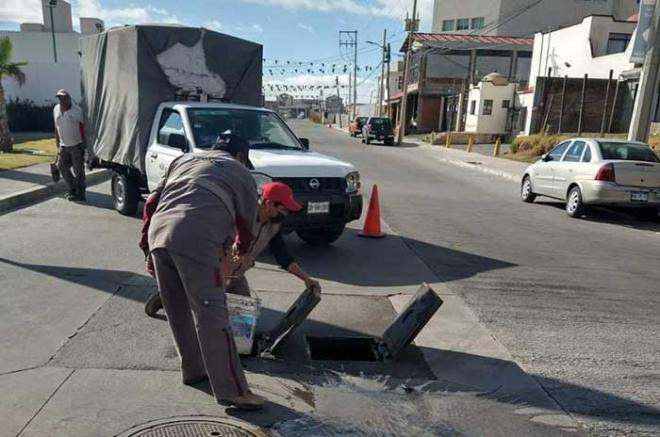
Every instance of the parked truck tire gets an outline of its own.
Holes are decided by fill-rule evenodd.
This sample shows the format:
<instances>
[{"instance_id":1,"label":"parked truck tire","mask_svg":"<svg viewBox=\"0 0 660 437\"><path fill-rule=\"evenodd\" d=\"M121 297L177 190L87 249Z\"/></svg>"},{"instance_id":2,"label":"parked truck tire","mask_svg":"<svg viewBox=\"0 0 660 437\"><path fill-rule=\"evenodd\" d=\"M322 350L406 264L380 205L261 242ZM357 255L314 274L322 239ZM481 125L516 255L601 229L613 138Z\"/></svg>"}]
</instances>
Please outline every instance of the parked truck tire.
<instances>
[{"instance_id":1,"label":"parked truck tire","mask_svg":"<svg viewBox=\"0 0 660 437\"><path fill-rule=\"evenodd\" d=\"M113 172L111 183L111 189L114 206L117 211L122 215L133 216L136 214L140 197L138 186L138 182L136 178L128 174L123 173Z\"/></svg>"},{"instance_id":2,"label":"parked truck tire","mask_svg":"<svg viewBox=\"0 0 660 437\"><path fill-rule=\"evenodd\" d=\"M312 246L326 246L336 242L342 234L346 224L342 224L331 227L315 229L305 229L297 230L296 232L299 237L308 244Z\"/></svg>"}]
</instances>

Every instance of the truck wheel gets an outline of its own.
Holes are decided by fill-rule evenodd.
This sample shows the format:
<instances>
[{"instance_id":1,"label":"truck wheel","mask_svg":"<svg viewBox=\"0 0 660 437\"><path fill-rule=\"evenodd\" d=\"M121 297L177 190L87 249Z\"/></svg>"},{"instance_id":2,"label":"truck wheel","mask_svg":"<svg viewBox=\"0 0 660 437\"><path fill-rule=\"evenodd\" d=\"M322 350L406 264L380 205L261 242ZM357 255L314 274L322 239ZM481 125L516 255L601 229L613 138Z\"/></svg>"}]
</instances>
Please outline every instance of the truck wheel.
<instances>
[{"instance_id":1,"label":"truck wheel","mask_svg":"<svg viewBox=\"0 0 660 437\"><path fill-rule=\"evenodd\" d=\"M135 178L125 174L114 172L111 181L111 189L114 206L117 211L122 215L133 216L136 214L140 197L137 184Z\"/></svg>"},{"instance_id":2,"label":"truck wheel","mask_svg":"<svg viewBox=\"0 0 660 437\"><path fill-rule=\"evenodd\" d=\"M297 235L308 244L312 246L326 246L331 244L337 240L343 233L345 226L344 224L329 228L310 229L300 230L296 231Z\"/></svg>"}]
</instances>

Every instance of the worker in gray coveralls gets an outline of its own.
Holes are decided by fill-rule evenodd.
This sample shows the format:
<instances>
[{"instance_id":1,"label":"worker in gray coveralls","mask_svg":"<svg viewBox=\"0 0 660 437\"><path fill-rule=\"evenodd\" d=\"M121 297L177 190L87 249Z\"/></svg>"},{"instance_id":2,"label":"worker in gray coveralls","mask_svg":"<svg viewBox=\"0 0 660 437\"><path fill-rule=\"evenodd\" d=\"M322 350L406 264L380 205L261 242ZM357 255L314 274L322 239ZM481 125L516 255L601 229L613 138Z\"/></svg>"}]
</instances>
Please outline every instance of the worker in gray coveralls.
<instances>
[{"instance_id":1,"label":"worker in gray coveralls","mask_svg":"<svg viewBox=\"0 0 660 437\"><path fill-rule=\"evenodd\" d=\"M173 162L166 178L159 184L160 198L148 228L148 242L156 278L168 320L181 360L183 384L193 385L208 378L214 395L219 404L244 409L257 409L263 407L264 399L252 393L249 389L230 328L223 275L218 262L227 252L237 232L240 243L236 250L245 254L254 239L252 227L256 220L257 192L254 180L246 166L249 150L248 142L230 134L215 145L212 150L184 155Z\"/></svg>"},{"instance_id":2,"label":"worker in gray coveralls","mask_svg":"<svg viewBox=\"0 0 660 437\"><path fill-rule=\"evenodd\" d=\"M245 273L254 266L257 257L268 247L280 267L300 279L304 283L306 288L320 288L319 282L308 275L292 257L286 246L281 229L283 219L291 212L298 212L303 208L295 201L291 188L286 184L279 182L272 182L264 185L259 201L257 213L257 222L255 226L255 237L246 254L242 255L238 249L239 241L234 243L231 255L224 258L222 265L225 273L224 277L228 283L226 292L250 297L250 288ZM152 317L162 308L162 301L158 293L154 293L147 301L145 305L145 312Z\"/></svg>"}]
</instances>

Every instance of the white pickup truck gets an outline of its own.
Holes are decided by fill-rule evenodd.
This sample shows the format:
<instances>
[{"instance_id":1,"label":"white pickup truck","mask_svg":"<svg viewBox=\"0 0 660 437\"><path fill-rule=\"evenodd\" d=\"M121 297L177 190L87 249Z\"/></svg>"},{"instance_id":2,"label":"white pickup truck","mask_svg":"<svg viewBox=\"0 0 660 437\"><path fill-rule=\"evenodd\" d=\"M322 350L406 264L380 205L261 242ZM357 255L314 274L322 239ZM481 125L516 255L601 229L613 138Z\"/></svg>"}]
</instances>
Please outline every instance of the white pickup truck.
<instances>
[{"instance_id":1,"label":"white pickup truck","mask_svg":"<svg viewBox=\"0 0 660 437\"><path fill-rule=\"evenodd\" d=\"M338 239L347 223L357 219L361 216L363 201L360 192L360 176L354 165L309 150L309 141L304 138L298 138L280 117L272 111L248 106L220 103L176 102L166 102L160 104L153 119L144 164L146 175L127 166L109 165L113 169L112 184L112 195L115 207L121 214L132 215L136 213L139 200L157 185L173 160L181 154L210 147L221 133L229 132L244 137L251 144L250 159L253 173L259 186L271 181L280 181L289 185L292 189L296 198L305 208L299 213L289 215L283 224L286 232L295 231L301 239L312 245L327 245Z\"/></svg>"}]
</instances>

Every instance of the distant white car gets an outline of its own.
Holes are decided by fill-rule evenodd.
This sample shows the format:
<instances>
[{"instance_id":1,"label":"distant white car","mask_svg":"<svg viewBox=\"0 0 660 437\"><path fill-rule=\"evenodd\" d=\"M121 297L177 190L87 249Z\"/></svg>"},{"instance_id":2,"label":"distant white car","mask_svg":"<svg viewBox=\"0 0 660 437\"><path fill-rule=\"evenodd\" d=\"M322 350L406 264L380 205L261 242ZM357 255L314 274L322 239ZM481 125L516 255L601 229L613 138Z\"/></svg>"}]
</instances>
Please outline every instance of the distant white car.
<instances>
[{"instance_id":1,"label":"distant white car","mask_svg":"<svg viewBox=\"0 0 660 437\"><path fill-rule=\"evenodd\" d=\"M297 118L301 120L305 118L305 113L302 112L298 114Z\"/></svg>"},{"instance_id":2,"label":"distant white car","mask_svg":"<svg viewBox=\"0 0 660 437\"><path fill-rule=\"evenodd\" d=\"M569 216L574 217L582 216L590 205L633 207L645 218L657 220L660 206L660 159L647 144L609 139L575 138L564 141L542 156L540 160L527 168L521 182L521 197L524 202L533 202L538 195L566 201L566 211Z\"/></svg>"}]
</instances>

